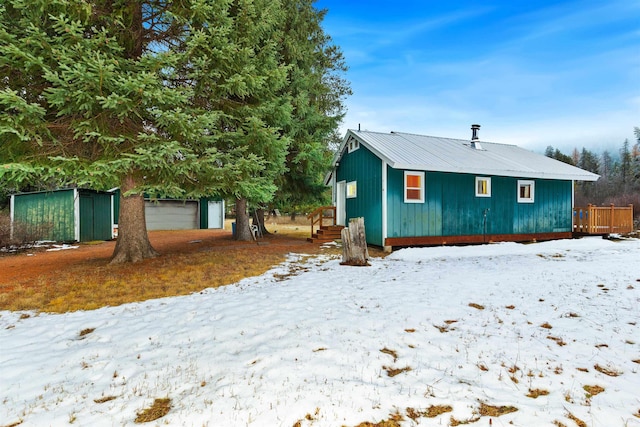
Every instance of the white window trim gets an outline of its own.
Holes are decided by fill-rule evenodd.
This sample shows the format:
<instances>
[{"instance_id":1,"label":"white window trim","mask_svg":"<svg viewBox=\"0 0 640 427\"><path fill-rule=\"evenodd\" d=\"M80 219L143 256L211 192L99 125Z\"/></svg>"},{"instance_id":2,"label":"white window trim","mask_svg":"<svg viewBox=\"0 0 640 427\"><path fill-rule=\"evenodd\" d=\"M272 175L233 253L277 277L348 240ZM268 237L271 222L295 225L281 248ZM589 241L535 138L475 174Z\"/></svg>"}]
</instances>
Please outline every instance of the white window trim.
<instances>
[{"instance_id":1,"label":"white window trim","mask_svg":"<svg viewBox=\"0 0 640 427\"><path fill-rule=\"evenodd\" d=\"M476 177L475 180L475 196L478 197L491 197L491 178L489 177ZM487 194L483 194L478 192L478 183L483 180L487 182Z\"/></svg>"},{"instance_id":2,"label":"white window trim","mask_svg":"<svg viewBox=\"0 0 640 427\"><path fill-rule=\"evenodd\" d=\"M425 195L425 173L423 172L408 171L404 171L404 180L403 184L404 194L404 203L424 203ZM407 199L407 193L408 187L407 186L407 176L420 176L421 187L419 189L420 191L420 199ZM410 187L409 188L414 189L418 189L418 188Z\"/></svg>"},{"instance_id":3,"label":"white window trim","mask_svg":"<svg viewBox=\"0 0 640 427\"><path fill-rule=\"evenodd\" d=\"M347 146L348 150L348 153L350 153L357 150L360 146L359 141L353 138L351 138L348 142Z\"/></svg>"},{"instance_id":4,"label":"white window trim","mask_svg":"<svg viewBox=\"0 0 640 427\"><path fill-rule=\"evenodd\" d=\"M357 181L351 181L347 183L345 188L346 192L346 198L349 199L356 198L357 196ZM353 188L354 190L353 194L350 194L349 188Z\"/></svg>"},{"instance_id":5,"label":"white window trim","mask_svg":"<svg viewBox=\"0 0 640 427\"><path fill-rule=\"evenodd\" d=\"M531 180L517 180L517 203L534 203L535 197L535 181ZM525 185L530 185L530 197L526 198L520 196L520 188Z\"/></svg>"}]
</instances>

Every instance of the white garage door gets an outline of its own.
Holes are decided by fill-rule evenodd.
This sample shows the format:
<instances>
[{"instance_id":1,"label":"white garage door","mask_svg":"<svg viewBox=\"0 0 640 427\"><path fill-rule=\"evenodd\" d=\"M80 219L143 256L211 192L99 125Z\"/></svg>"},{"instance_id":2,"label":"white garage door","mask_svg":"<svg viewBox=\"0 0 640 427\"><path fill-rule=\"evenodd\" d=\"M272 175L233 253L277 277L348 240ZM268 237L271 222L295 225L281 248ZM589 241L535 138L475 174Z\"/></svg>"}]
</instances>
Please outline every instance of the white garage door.
<instances>
[{"instance_id":1,"label":"white garage door","mask_svg":"<svg viewBox=\"0 0 640 427\"><path fill-rule=\"evenodd\" d=\"M147 230L166 230L195 229L199 229L198 202L195 201L161 200L159 201L145 201L145 211Z\"/></svg>"}]
</instances>

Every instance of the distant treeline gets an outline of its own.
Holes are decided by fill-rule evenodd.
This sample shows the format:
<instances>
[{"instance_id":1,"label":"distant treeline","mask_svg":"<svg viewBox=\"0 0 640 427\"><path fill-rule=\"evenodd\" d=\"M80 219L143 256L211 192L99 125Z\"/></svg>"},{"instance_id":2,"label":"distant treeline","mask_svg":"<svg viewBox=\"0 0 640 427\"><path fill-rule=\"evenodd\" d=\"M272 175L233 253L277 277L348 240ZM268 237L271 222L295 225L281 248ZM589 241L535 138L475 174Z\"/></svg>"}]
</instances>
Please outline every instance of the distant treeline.
<instances>
[{"instance_id":1,"label":"distant treeline","mask_svg":"<svg viewBox=\"0 0 640 427\"><path fill-rule=\"evenodd\" d=\"M612 203L619 206L633 204L636 217L640 216L640 128L636 127L634 131L636 139L635 145L625 139L617 153L612 153L607 150L600 153L596 153L585 148L579 151L576 147L570 155L563 153L558 149L551 146L547 147L545 151L546 156L581 168L600 175L600 179L595 182L581 182L576 185L575 206L585 206L590 203L596 205L607 205Z\"/></svg>"}]
</instances>

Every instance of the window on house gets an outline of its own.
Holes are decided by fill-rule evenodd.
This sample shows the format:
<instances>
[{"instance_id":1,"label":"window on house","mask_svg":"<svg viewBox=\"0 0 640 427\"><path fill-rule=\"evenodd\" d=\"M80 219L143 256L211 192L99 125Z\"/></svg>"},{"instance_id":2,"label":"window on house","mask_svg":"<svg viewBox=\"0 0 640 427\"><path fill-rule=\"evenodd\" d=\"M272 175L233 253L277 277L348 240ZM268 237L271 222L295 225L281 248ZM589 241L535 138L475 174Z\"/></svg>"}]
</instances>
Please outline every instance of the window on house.
<instances>
[{"instance_id":1,"label":"window on house","mask_svg":"<svg viewBox=\"0 0 640 427\"><path fill-rule=\"evenodd\" d=\"M356 198L357 196L357 183L356 181L352 181L347 183L346 190L346 197L349 198Z\"/></svg>"},{"instance_id":2,"label":"window on house","mask_svg":"<svg viewBox=\"0 0 640 427\"><path fill-rule=\"evenodd\" d=\"M424 202L424 172L413 172L405 171L404 176L404 184L405 189L404 194L404 203L420 203Z\"/></svg>"},{"instance_id":3,"label":"window on house","mask_svg":"<svg viewBox=\"0 0 640 427\"><path fill-rule=\"evenodd\" d=\"M534 181L528 180L518 180L518 197L517 199L518 203L534 203L535 185Z\"/></svg>"},{"instance_id":4,"label":"window on house","mask_svg":"<svg viewBox=\"0 0 640 427\"><path fill-rule=\"evenodd\" d=\"M475 180L476 185L475 186L476 189L475 192L476 197L491 197L491 178L487 177L476 177Z\"/></svg>"},{"instance_id":5,"label":"window on house","mask_svg":"<svg viewBox=\"0 0 640 427\"><path fill-rule=\"evenodd\" d=\"M348 142L348 152L350 153L358 149L359 147L359 141L356 140L352 138Z\"/></svg>"}]
</instances>

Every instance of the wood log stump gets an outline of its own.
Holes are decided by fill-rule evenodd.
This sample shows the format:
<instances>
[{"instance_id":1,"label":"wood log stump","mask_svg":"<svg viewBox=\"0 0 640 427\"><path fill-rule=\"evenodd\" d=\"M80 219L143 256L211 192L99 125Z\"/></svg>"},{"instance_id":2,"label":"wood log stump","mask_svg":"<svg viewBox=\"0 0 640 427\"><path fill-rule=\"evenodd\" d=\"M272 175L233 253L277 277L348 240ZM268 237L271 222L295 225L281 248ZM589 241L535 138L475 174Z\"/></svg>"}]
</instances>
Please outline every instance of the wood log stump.
<instances>
[{"instance_id":1,"label":"wood log stump","mask_svg":"<svg viewBox=\"0 0 640 427\"><path fill-rule=\"evenodd\" d=\"M369 255L367 246L364 222L364 217L350 219L348 228L342 229L341 234L343 249L343 258L342 265L359 266L368 266Z\"/></svg>"}]
</instances>

